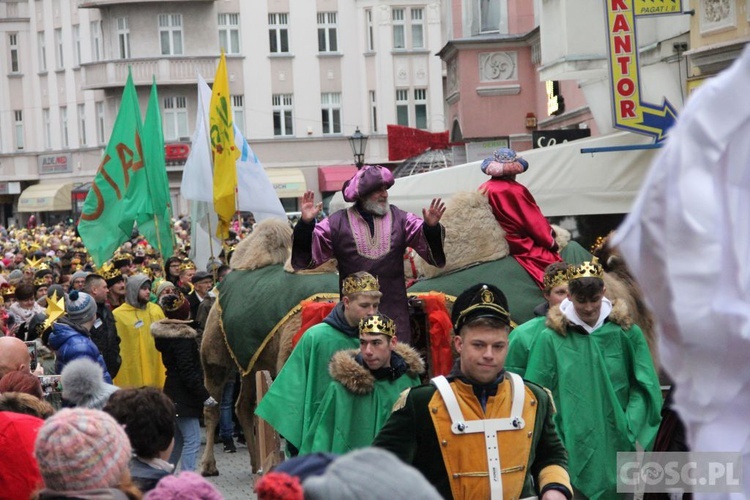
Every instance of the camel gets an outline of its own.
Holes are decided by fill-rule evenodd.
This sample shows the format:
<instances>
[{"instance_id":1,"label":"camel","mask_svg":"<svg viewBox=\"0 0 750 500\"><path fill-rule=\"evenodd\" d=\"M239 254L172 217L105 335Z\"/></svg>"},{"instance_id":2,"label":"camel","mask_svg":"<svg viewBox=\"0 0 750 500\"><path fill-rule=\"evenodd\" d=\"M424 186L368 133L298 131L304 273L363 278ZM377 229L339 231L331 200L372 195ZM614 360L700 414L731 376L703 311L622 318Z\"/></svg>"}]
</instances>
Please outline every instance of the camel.
<instances>
[{"instance_id":1,"label":"camel","mask_svg":"<svg viewBox=\"0 0 750 500\"><path fill-rule=\"evenodd\" d=\"M450 311L455 295L474 284L483 280L496 285L507 294L513 321L520 323L533 317L533 308L544 300L541 291L524 269L513 259L508 257L508 247L503 230L496 221L485 196L477 192L462 192L454 195L447 203L446 211L441 221L446 230L445 247L447 262L444 269L436 269L417 257L405 261L406 268L422 278L407 290L410 295L437 292L446 294L446 305ZM225 383L235 367L240 368L242 382L237 407L237 414L247 439L253 472L258 472L261 461L257 447L251 441L256 434L254 372L266 369L274 378L291 352L291 339L301 326L299 299L286 306L282 306L265 333L265 342L252 356L252 365L244 364L230 351L225 330L225 320L217 300L208 316L201 347L206 387L213 397L219 401ZM289 265L292 232L287 223L277 221L265 221L258 224L253 233L238 245L231 263L233 270L261 273L267 266L276 266L268 278L269 282L285 279L294 274ZM338 277L335 273L335 263L330 262L313 272L327 278L326 285L310 293L314 300L338 300ZM556 227L561 254L566 261L578 264L593 257L571 238L567 231ZM606 279L609 299L623 297L629 305L634 303L633 290L622 284L622 279L614 273ZM201 462L201 472L205 475L218 475L213 453L214 433L208 431L206 447ZM213 429L218 421L218 407L205 410L206 429ZM232 291L231 272L220 290ZM653 342L653 333L641 324L650 346ZM253 310L252 301L245 302Z\"/></svg>"}]
</instances>

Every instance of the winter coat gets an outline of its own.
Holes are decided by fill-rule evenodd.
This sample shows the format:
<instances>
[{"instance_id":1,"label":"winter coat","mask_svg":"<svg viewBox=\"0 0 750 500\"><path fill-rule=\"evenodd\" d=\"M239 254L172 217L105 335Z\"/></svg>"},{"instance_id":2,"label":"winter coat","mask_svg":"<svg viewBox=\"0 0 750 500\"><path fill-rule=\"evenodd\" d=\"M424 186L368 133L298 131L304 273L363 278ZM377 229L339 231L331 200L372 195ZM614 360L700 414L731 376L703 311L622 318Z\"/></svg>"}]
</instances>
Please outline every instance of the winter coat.
<instances>
[{"instance_id":1,"label":"winter coat","mask_svg":"<svg viewBox=\"0 0 750 500\"><path fill-rule=\"evenodd\" d=\"M120 339L117 332L114 315L105 303L97 304L96 321L90 332L91 339L96 345L101 353L110 374L113 378L117 376L122 362L120 354Z\"/></svg>"},{"instance_id":2,"label":"winter coat","mask_svg":"<svg viewBox=\"0 0 750 500\"><path fill-rule=\"evenodd\" d=\"M100 351L90 337L88 332L80 326L71 322L66 318L60 318L54 323L52 332L48 341L49 346L56 352L56 373L61 373L64 366L71 361L78 358L86 357L95 361L102 367L104 379L107 383L112 384L112 379Z\"/></svg>"},{"instance_id":3,"label":"winter coat","mask_svg":"<svg viewBox=\"0 0 750 500\"><path fill-rule=\"evenodd\" d=\"M177 416L197 418L202 415L203 403L209 396L208 392L205 387L197 341L197 333L190 325L191 321L164 319L151 324L151 332L154 337L157 350L161 352L163 363L166 369L166 380L164 386L164 393L175 403Z\"/></svg>"}]
</instances>

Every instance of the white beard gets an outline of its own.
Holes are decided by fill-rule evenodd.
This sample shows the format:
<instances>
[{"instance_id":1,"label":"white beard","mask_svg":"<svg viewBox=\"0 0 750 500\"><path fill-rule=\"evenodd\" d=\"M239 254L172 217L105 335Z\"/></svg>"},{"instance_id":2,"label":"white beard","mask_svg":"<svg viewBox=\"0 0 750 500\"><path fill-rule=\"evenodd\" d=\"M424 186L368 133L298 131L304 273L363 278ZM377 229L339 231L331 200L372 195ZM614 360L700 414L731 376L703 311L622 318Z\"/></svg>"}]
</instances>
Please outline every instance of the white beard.
<instances>
[{"instance_id":1,"label":"white beard","mask_svg":"<svg viewBox=\"0 0 750 500\"><path fill-rule=\"evenodd\" d=\"M363 201L362 205L365 211L378 216L382 216L386 215L389 211L390 207L388 202L381 203L376 201Z\"/></svg>"}]
</instances>

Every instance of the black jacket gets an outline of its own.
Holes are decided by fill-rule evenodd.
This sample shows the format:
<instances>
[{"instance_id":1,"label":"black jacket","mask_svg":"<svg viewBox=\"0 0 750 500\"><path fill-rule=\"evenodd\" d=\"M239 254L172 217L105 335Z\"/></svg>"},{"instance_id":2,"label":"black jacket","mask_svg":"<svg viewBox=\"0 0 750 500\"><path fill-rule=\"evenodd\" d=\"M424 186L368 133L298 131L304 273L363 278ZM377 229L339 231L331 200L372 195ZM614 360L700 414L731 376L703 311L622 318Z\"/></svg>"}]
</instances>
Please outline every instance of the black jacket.
<instances>
[{"instance_id":1,"label":"black jacket","mask_svg":"<svg viewBox=\"0 0 750 500\"><path fill-rule=\"evenodd\" d=\"M105 303L97 304L97 311L96 316L97 320L90 331L90 337L99 350L104 360L110 375L114 378L119 371L122 362L120 354L120 339L117 333L114 316Z\"/></svg>"},{"instance_id":2,"label":"black jacket","mask_svg":"<svg viewBox=\"0 0 750 500\"><path fill-rule=\"evenodd\" d=\"M196 340L197 334L195 330L189 326L190 322L177 320L164 319L151 324L151 332L155 339L155 345L162 355L162 361L166 369L166 379L163 392L176 404L176 416L197 418L202 415L203 403L210 396L205 388L198 347Z\"/></svg>"}]
</instances>

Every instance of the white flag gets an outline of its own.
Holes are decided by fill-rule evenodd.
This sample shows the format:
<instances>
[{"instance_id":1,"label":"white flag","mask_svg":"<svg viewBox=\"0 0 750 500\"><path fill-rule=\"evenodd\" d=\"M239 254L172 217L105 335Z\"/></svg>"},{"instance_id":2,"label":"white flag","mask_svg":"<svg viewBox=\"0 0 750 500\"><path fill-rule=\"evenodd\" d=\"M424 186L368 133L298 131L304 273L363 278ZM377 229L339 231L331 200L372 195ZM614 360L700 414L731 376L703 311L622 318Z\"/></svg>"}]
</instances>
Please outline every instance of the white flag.
<instances>
[{"instance_id":1,"label":"white flag","mask_svg":"<svg viewBox=\"0 0 750 500\"><path fill-rule=\"evenodd\" d=\"M252 212L256 221L259 222L268 218L275 217L286 221L286 213L270 180L255 154L247 142L239 129L235 124L234 130L236 146L241 153L237 163L238 195L240 210Z\"/></svg>"}]
</instances>

